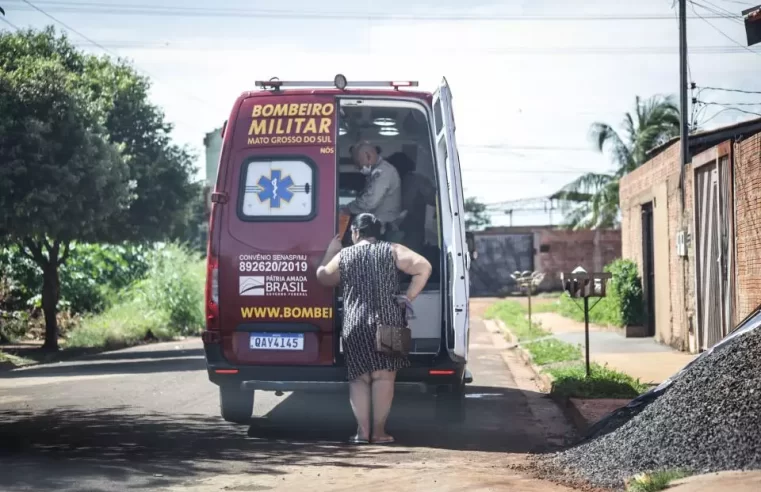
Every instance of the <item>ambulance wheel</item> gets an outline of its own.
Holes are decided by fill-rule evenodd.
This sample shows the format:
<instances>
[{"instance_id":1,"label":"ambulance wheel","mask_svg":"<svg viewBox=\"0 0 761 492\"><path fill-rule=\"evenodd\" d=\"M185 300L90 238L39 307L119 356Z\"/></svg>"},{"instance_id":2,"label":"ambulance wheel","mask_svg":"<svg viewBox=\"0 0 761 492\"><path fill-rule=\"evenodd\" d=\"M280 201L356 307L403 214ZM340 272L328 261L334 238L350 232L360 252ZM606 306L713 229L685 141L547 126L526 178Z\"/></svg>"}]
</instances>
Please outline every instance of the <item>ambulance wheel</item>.
<instances>
[{"instance_id":1,"label":"ambulance wheel","mask_svg":"<svg viewBox=\"0 0 761 492\"><path fill-rule=\"evenodd\" d=\"M253 390L249 391L241 390L236 387L227 387L219 386L221 416L225 421L238 424L249 424L253 415L254 399L254 394Z\"/></svg>"},{"instance_id":2,"label":"ambulance wheel","mask_svg":"<svg viewBox=\"0 0 761 492\"><path fill-rule=\"evenodd\" d=\"M450 424L460 424L464 422L466 417L465 398L465 385L461 383L451 387L451 389L439 392L436 397L436 418L439 423Z\"/></svg>"}]
</instances>

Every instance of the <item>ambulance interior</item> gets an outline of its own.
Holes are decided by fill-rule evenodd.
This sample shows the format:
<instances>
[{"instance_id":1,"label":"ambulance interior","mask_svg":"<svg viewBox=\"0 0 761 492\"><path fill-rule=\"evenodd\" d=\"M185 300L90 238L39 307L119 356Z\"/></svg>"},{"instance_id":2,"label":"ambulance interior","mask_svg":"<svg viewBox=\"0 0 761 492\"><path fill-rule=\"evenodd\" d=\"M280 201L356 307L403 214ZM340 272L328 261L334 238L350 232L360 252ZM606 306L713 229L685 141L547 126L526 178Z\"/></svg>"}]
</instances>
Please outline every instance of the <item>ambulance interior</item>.
<instances>
[{"instance_id":1,"label":"ambulance interior","mask_svg":"<svg viewBox=\"0 0 761 492\"><path fill-rule=\"evenodd\" d=\"M352 159L351 147L359 141L368 141L376 146L381 156L399 170L403 188L419 189L419 180L428 180L437 197L438 193L435 160L432 151L432 142L428 119L423 107L413 104L401 105L397 100L390 104L380 100L363 100L361 104L341 102L339 116L339 132L337 149L339 170L338 185L338 203L343 206L355 199L362 191L367 178L359 172ZM435 204L430 195L423 196L413 192L410 196L416 210L405 218L400 227L403 234L401 243L427 258L432 265L433 271L424 291L414 302L415 317L409 320L413 338L413 353L437 353L439 348L441 337L442 304L440 226ZM408 286L409 278L401 274L402 292ZM344 236L344 246L351 245L350 230ZM403 207L411 205L405 200Z\"/></svg>"}]
</instances>

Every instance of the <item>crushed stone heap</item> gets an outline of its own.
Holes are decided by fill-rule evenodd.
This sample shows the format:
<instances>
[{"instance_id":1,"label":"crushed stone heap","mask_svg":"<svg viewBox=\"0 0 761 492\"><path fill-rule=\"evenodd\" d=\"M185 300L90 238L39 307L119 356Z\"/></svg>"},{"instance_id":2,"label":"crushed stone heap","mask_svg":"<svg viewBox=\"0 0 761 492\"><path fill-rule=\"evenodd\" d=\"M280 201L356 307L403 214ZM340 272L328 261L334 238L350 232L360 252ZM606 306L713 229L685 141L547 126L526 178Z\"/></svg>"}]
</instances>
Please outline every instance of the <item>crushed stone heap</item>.
<instances>
[{"instance_id":1,"label":"crushed stone heap","mask_svg":"<svg viewBox=\"0 0 761 492\"><path fill-rule=\"evenodd\" d=\"M631 412L628 419L610 419L605 434L547 458L549 468L560 468L572 479L585 481L599 487L622 488L625 480L639 473L667 469L683 469L694 473L761 468L761 328L745 331L697 358L675 378L664 392L645 407Z\"/></svg>"}]
</instances>

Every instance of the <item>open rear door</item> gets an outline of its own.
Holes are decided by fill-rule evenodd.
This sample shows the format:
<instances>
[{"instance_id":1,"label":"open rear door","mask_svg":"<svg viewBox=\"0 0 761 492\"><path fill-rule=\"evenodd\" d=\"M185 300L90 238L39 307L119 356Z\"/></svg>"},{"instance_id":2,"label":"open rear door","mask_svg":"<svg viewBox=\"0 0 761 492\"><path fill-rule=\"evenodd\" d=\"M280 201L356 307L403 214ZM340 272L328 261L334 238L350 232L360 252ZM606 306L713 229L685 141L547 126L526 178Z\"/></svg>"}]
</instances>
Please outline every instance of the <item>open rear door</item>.
<instances>
[{"instance_id":1,"label":"open rear door","mask_svg":"<svg viewBox=\"0 0 761 492\"><path fill-rule=\"evenodd\" d=\"M447 250L447 267L448 287L451 300L449 304L451 329L447 331L447 345L451 354L457 359L467 360L469 340L469 292L468 253L465 235L463 190L458 152L455 137L455 125L452 104L452 95L445 77L434 95L433 101L437 149L439 160L444 160L451 217L451 231L445 231L445 236L449 236L446 246Z\"/></svg>"}]
</instances>

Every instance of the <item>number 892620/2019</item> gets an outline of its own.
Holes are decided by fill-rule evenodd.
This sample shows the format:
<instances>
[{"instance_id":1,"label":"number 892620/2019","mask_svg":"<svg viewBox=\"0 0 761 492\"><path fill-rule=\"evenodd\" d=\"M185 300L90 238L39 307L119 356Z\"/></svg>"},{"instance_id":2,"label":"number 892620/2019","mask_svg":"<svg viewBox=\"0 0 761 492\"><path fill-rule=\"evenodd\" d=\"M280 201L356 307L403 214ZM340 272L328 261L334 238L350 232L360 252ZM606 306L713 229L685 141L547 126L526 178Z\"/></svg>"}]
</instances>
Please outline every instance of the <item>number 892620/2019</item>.
<instances>
[{"instance_id":1,"label":"number 892620/2019","mask_svg":"<svg viewBox=\"0 0 761 492\"><path fill-rule=\"evenodd\" d=\"M291 261L260 261L256 262L246 261L241 261L239 267L240 272L282 273L302 273L307 271L308 265L306 261L297 262Z\"/></svg>"}]
</instances>

